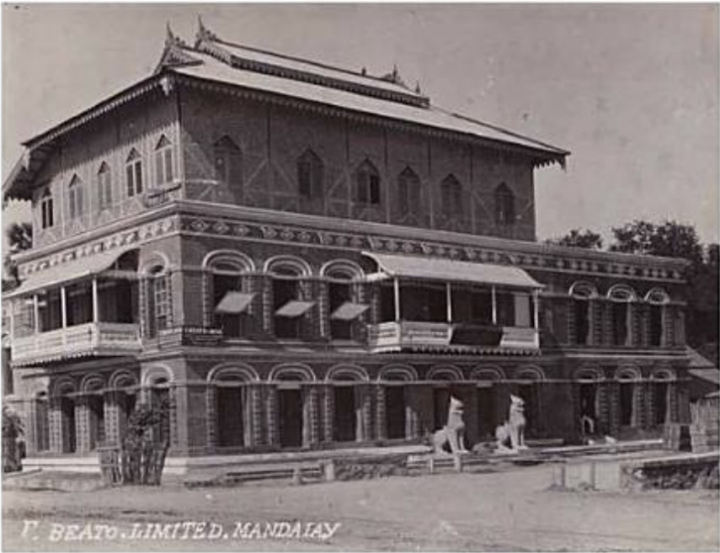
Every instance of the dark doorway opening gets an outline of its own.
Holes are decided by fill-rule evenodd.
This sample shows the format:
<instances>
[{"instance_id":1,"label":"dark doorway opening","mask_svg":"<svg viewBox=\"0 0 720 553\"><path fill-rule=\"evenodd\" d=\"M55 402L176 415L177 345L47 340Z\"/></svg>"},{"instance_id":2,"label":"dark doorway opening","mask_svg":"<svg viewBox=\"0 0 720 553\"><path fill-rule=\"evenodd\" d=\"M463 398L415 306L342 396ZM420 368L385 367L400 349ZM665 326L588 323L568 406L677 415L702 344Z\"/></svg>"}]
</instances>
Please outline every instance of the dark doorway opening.
<instances>
[{"instance_id":1,"label":"dark doorway opening","mask_svg":"<svg viewBox=\"0 0 720 553\"><path fill-rule=\"evenodd\" d=\"M434 388L433 392L434 408L434 426L435 430L441 429L446 425L450 400L450 389L445 387L441 388Z\"/></svg>"},{"instance_id":2,"label":"dark doorway opening","mask_svg":"<svg viewBox=\"0 0 720 553\"><path fill-rule=\"evenodd\" d=\"M88 406L90 417L90 449L94 450L105 441L105 428L104 405L104 399L102 395L92 395L88 397Z\"/></svg>"},{"instance_id":3,"label":"dark doorway opening","mask_svg":"<svg viewBox=\"0 0 720 553\"><path fill-rule=\"evenodd\" d=\"M493 386L484 386L477 389L478 413L478 421L479 437L492 439L495 434L495 430L497 426L497 404Z\"/></svg>"},{"instance_id":4,"label":"dark doorway opening","mask_svg":"<svg viewBox=\"0 0 720 553\"><path fill-rule=\"evenodd\" d=\"M654 384L654 403L655 407L654 411L655 419L654 421L655 425L662 425L666 422L668 402L668 384L665 382L659 382Z\"/></svg>"},{"instance_id":5,"label":"dark doorway opening","mask_svg":"<svg viewBox=\"0 0 720 553\"><path fill-rule=\"evenodd\" d=\"M537 420L539 416L538 401L538 389L536 384L533 383L521 384L518 387L518 396L524 400L524 413L526 422L525 427L525 431L528 436L535 436L539 427L539 421Z\"/></svg>"},{"instance_id":6,"label":"dark doorway opening","mask_svg":"<svg viewBox=\"0 0 720 553\"><path fill-rule=\"evenodd\" d=\"M62 396L61 401L62 424L63 438L63 452L68 453L74 453L76 450L76 432L75 409L75 401L71 398Z\"/></svg>"},{"instance_id":7,"label":"dark doorway opening","mask_svg":"<svg viewBox=\"0 0 720 553\"><path fill-rule=\"evenodd\" d=\"M218 446L223 447L242 446L244 443L243 397L243 389L239 387L218 387L216 390L217 409L216 413L217 419L217 442Z\"/></svg>"},{"instance_id":8,"label":"dark doorway opening","mask_svg":"<svg viewBox=\"0 0 720 553\"><path fill-rule=\"evenodd\" d=\"M386 429L387 439L402 439L406 437L406 419L405 388L402 386L387 386L385 389Z\"/></svg>"},{"instance_id":9,"label":"dark doorway opening","mask_svg":"<svg viewBox=\"0 0 720 553\"><path fill-rule=\"evenodd\" d=\"M630 426L632 422L633 407L634 385L633 383L628 382L620 384L620 426Z\"/></svg>"},{"instance_id":10,"label":"dark doorway opening","mask_svg":"<svg viewBox=\"0 0 720 553\"><path fill-rule=\"evenodd\" d=\"M302 443L303 413L302 406L302 394L300 389L280 389L278 392L278 400L280 440L281 447L300 447Z\"/></svg>"},{"instance_id":11,"label":"dark doorway opening","mask_svg":"<svg viewBox=\"0 0 720 553\"><path fill-rule=\"evenodd\" d=\"M356 440L356 425L357 421L355 401L355 390L353 386L334 386L334 419L333 440L339 442L350 442Z\"/></svg>"},{"instance_id":12,"label":"dark doorway opening","mask_svg":"<svg viewBox=\"0 0 720 553\"><path fill-rule=\"evenodd\" d=\"M580 386L580 414L583 433L588 435L592 435L598 433L597 424L597 413L596 409L597 387L596 383L582 383Z\"/></svg>"}]
</instances>

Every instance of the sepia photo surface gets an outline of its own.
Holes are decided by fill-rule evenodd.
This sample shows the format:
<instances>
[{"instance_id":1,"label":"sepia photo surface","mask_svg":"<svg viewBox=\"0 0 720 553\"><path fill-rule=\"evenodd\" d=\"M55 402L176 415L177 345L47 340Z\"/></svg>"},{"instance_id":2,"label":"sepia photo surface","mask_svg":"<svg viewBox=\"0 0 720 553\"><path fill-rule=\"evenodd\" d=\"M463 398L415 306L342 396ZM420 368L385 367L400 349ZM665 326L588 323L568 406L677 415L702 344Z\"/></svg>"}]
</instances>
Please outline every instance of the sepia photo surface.
<instances>
[{"instance_id":1,"label":"sepia photo surface","mask_svg":"<svg viewBox=\"0 0 720 553\"><path fill-rule=\"evenodd\" d=\"M718 311L719 215L719 12L715 4L19 4L2 5L2 140L3 190L2 372L3 432L2 547L8 551L434 550L439 551L714 551L720 548Z\"/></svg>"}]
</instances>

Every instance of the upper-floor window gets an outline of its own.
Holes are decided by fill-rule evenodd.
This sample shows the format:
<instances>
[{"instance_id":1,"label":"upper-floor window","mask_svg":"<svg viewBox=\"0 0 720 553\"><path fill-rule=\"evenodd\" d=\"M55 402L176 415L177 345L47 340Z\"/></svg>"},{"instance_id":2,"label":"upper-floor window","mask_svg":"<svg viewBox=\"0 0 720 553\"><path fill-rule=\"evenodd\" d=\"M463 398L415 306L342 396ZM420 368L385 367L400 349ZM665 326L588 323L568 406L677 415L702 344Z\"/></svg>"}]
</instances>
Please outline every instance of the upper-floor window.
<instances>
[{"instance_id":1,"label":"upper-floor window","mask_svg":"<svg viewBox=\"0 0 720 553\"><path fill-rule=\"evenodd\" d=\"M575 336L575 343L579 345L586 345L590 342L591 334L591 327L592 315L590 299L596 297L597 293L594 287L590 284L586 282L575 282L570 289L570 294L572 297L572 312L574 320Z\"/></svg>"},{"instance_id":2,"label":"upper-floor window","mask_svg":"<svg viewBox=\"0 0 720 553\"><path fill-rule=\"evenodd\" d=\"M309 199L315 199L322 198L323 194L323 174L324 170L322 161L311 149L307 149L299 158L297 164L297 173L299 192L300 196Z\"/></svg>"},{"instance_id":3,"label":"upper-floor window","mask_svg":"<svg viewBox=\"0 0 720 553\"><path fill-rule=\"evenodd\" d=\"M242 171L242 152L236 143L229 137L225 135L216 142L213 146L214 161L215 179L232 187L238 187L242 185L243 178Z\"/></svg>"},{"instance_id":4,"label":"upper-floor window","mask_svg":"<svg viewBox=\"0 0 720 553\"><path fill-rule=\"evenodd\" d=\"M172 143L163 135L156 146L155 153L155 161L156 183L159 185L170 183L173 181L173 150Z\"/></svg>"},{"instance_id":5,"label":"upper-floor window","mask_svg":"<svg viewBox=\"0 0 720 553\"><path fill-rule=\"evenodd\" d=\"M659 288L654 288L648 292L645 299L649 304L649 337L651 346L659 346L664 345L664 335L665 319L667 315L666 309L670 299L666 292Z\"/></svg>"},{"instance_id":6,"label":"upper-floor window","mask_svg":"<svg viewBox=\"0 0 720 553\"><path fill-rule=\"evenodd\" d=\"M243 274L253 267L244 256L229 254L220 254L213 257L209 264L211 280L209 282L212 292L214 310L213 314L215 326L222 328L224 336L235 337L240 337L246 334L247 328L249 322L248 313L255 295L247 291L248 285Z\"/></svg>"},{"instance_id":7,"label":"upper-floor window","mask_svg":"<svg viewBox=\"0 0 720 553\"><path fill-rule=\"evenodd\" d=\"M458 180L453 175L449 175L442 182L440 187L441 191L441 213L447 217L453 217L462 215L463 209L462 187Z\"/></svg>"},{"instance_id":8,"label":"upper-floor window","mask_svg":"<svg viewBox=\"0 0 720 553\"><path fill-rule=\"evenodd\" d=\"M41 225L43 229L49 228L54 226L54 204L52 195L48 186L43 193L40 201L41 215Z\"/></svg>"},{"instance_id":9,"label":"upper-floor window","mask_svg":"<svg viewBox=\"0 0 720 553\"><path fill-rule=\"evenodd\" d=\"M611 316L613 345L629 345L631 342L632 319L631 303L637 299L635 293L631 288L624 285L615 285L608 292L608 298L612 301Z\"/></svg>"},{"instance_id":10,"label":"upper-floor window","mask_svg":"<svg viewBox=\"0 0 720 553\"><path fill-rule=\"evenodd\" d=\"M303 322L315 304L311 297L309 288L310 282L305 279L309 273L309 269L303 261L293 258L284 258L282 259L275 259L268 263L266 269L272 276L272 305L274 316L274 333L277 338L296 339L303 337Z\"/></svg>"},{"instance_id":11,"label":"upper-floor window","mask_svg":"<svg viewBox=\"0 0 720 553\"><path fill-rule=\"evenodd\" d=\"M356 182L356 200L358 203L375 205L380 204L380 177L379 173L373 164L369 160L365 160L359 167L356 172L355 178Z\"/></svg>"},{"instance_id":12,"label":"upper-floor window","mask_svg":"<svg viewBox=\"0 0 720 553\"><path fill-rule=\"evenodd\" d=\"M136 149L134 147L130 152L126 161L126 179L127 193L128 197L132 197L141 194L143 190L143 173L142 158Z\"/></svg>"},{"instance_id":13,"label":"upper-floor window","mask_svg":"<svg viewBox=\"0 0 720 553\"><path fill-rule=\"evenodd\" d=\"M421 186L419 177L410 167L406 167L400 174L398 178L398 207L401 215L415 214L419 214L421 210Z\"/></svg>"},{"instance_id":14,"label":"upper-floor window","mask_svg":"<svg viewBox=\"0 0 720 553\"><path fill-rule=\"evenodd\" d=\"M147 294L149 305L148 335L152 337L157 335L158 331L166 329L170 327L172 305L171 300L169 280L169 275L166 270L162 265L158 265L148 270L147 290Z\"/></svg>"},{"instance_id":15,"label":"upper-floor window","mask_svg":"<svg viewBox=\"0 0 720 553\"><path fill-rule=\"evenodd\" d=\"M505 226L514 224L516 219L515 210L515 199L513 194L509 187L504 183L497 186L494 193L495 211L495 221L497 225Z\"/></svg>"},{"instance_id":16,"label":"upper-floor window","mask_svg":"<svg viewBox=\"0 0 720 553\"><path fill-rule=\"evenodd\" d=\"M99 209L102 210L108 208L112 203L112 185L111 172L107 163L103 162L98 170L97 181L98 189Z\"/></svg>"},{"instance_id":17,"label":"upper-floor window","mask_svg":"<svg viewBox=\"0 0 720 553\"><path fill-rule=\"evenodd\" d=\"M76 175L74 175L68 187L68 215L71 220L81 216L83 212L83 184L80 178Z\"/></svg>"}]
</instances>

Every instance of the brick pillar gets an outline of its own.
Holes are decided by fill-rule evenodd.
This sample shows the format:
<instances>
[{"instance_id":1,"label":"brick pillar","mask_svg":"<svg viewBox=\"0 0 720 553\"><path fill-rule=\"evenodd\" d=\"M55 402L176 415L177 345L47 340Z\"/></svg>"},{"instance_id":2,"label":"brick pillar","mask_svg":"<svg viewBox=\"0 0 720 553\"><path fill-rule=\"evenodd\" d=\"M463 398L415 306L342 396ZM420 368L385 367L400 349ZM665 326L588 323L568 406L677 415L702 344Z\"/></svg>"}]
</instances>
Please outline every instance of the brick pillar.
<instances>
[{"instance_id":1,"label":"brick pillar","mask_svg":"<svg viewBox=\"0 0 720 553\"><path fill-rule=\"evenodd\" d=\"M262 385L258 384L252 384L247 386L247 396L249 405L248 410L249 414L248 421L246 425L247 432L245 432L245 445L250 447L264 444L264 436L265 422L263 416Z\"/></svg>"},{"instance_id":2,"label":"brick pillar","mask_svg":"<svg viewBox=\"0 0 720 553\"><path fill-rule=\"evenodd\" d=\"M570 344L578 344L577 327L575 303L573 303L577 300L570 298L565 301L567 308L567 316L566 320L567 326L567 342Z\"/></svg>"},{"instance_id":3,"label":"brick pillar","mask_svg":"<svg viewBox=\"0 0 720 553\"><path fill-rule=\"evenodd\" d=\"M322 281L318 281L316 286L317 296L318 328L318 335L321 340L331 340L330 323L330 312L329 289L328 281Z\"/></svg>"},{"instance_id":4,"label":"brick pillar","mask_svg":"<svg viewBox=\"0 0 720 553\"><path fill-rule=\"evenodd\" d=\"M61 408L61 397L51 397L49 401L49 411L48 415L49 425L49 447L50 451L58 453L63 452L63 420Z\"/></svg>"},{"instance_id":5,"label":"brick pillar","mask_svg":"<svg viewBox=\"0 0 720 553\"><path fill-rule=\"evenodd\" d=\"M322 438L325 443L329 443L333 441L334 415L334 394L332 385L327 384L323 388L323 434Z\"/></svg>"},{"instance_id":6,"label":"brick pillar","mask_svg":"<svg viewBox=\"0 0 720 553\"><path fill-rule=\"evenodd\" d=\"M303 411L303 446L312 446L320 443L320 419L318 395L318 389L317 385L309 385L304 387L303 398L304 396Z\"/></svg>"},{"instance_id":7,"label":"brick pillar","mask_svg":"<svg viewBox=\"0 0 720 553\"><path fill-rule=\"evenodd\" d=\"M690 406L688 385L687 381L684 381L675 383L677 407L677 422L687 424L691 422Z\"/></svg>"},{"instance_id":8,"label":"brick pillar","mask_svg":"<svg viewBox=\"0 0 720 553\"><path fill-rule=\"evenodd\" d=\"M213 274L211 270L205 269L199 275L202 280L202 316L203 326L207 328L214 327L214 311Z\"/></svg>"},{"instance_id":9,"label":"brick pillar","mask_svg":"<svg viewBox=\"0 0 720 553\"><path fill-rule=\"evenodd\" d=\"M320 335L320 323L319 306L317 302L301 317L301 322L300 335L303 340L310 341L317 341ZM316 301L317 297L319 282L314 279L301 279L299 283L301 300L306 301Z\"/></svg>"},{"instance_id":10,"label":"brick pillar","mask_svg":"<svg viewBox=\"0 0 720 553\"><path fill-rule=\"evenodd\" d=\"M645 417L643 427L645 429L649 429L653 427L655 423L655 414L656 408L654 390L654 383L651 381L646 381L638 385L643 387L645 411Z\"/></svg>"},{"instance_id":11,"label":"brick pillar","mask_svg":"<svg viewBox=\"0 0 720 553\"><path fill-rule=\"evenodd\" d=\"M464 403L464 409L463 418L465 425L466 446L470 448L479 441L479 434L478 399L475 384L471 384L462 386L462 399Z\"/></svg>"},{"instance_id":12,"label":"brick pillar","mask_svg":"<svg viewBox=\"0 0 720 553\"><path fill-rule=\"evenodd\" d=\"M91 450L90 427L90 413L88 403L88 396L84 395L79 395L75 397L75 414L76 436L76 449L80 452L86 452Z\"/></svg>"},{"instance_id":13,"label":"brick pillar","mask_svg":"<svg viewBox=\"0 0 720 553\"><path fill-rule=\"evenodd\" d=\"M279 444L279 434L278 407L277 388L273 385L268 385L265 389L266 441L267 445L274 445Z\"/></svg>"},{"instance_id":14,"label":"brick pillar","mask_svg":"<svg viewBox=\"0 0 720 553\"><path fill-rule=\"evenodd\" d=\"M270 275L262 275L260 279L262 294L262 324L263 332L269 336L274 336L274 318L273 301L272 278Z\"/></svg>"},{"instance_id":15,"label":"brick pillar","mask_svg":"<svg viewBox=\"0 0 720 553\"><path fill-rule=\"evenodd\" d=\"M680 421L679 412L679 405L678 382L672 381L668 383L667 395L668 394L667 400L668 408L668 412L666 418L666 422L676 423Z\"/></svg>"},{"instance_id":16,"label":"brick pillar","mask_svg":"<svg viewBox=\"0 0 720 553\"><path fill-rule=\"evenodd\" d=\"M217 446L218 423L217 418L217 390L214 384L208 384L206 390L206 433L207 431L206 442L208 451L212 452L216 450Z\"/></svg>"},{"instance_id":17,"label":"brick pillar","mask_svg":"<svg viewBox=\"0 0 720 553\"><path fill-rule=\"evenodd\" d=\"M381 384L374 384L375 400L375 435L376 439L381 440L387 439L386 407L385 392L385 386Z\"/></svg>"},{"instance_id":18,"label":"brick pillar","mask_svg":"<svg viewBox=\"0 0 720 553\"><path fill-rule=\"evenodd\" d=\"M120 414L120 407L119 403L120 397L119 392L115 391L109 391L104 394L104 400L103 404L105 428L106 444L118 446L121 445L121 438L123 430L121 427Z\"/></svg>"},{"instance_id":19,"label":"brick pillar","mask_svg":"<svg viewBox=\"0 0 720 553\"><path fill-rule=\"evenodd\" d=\"M631 424L632 428L644 428L646 423L645 400L645 382L637 381L633 383L632 417Z\"/></svg>"}]
</instances>

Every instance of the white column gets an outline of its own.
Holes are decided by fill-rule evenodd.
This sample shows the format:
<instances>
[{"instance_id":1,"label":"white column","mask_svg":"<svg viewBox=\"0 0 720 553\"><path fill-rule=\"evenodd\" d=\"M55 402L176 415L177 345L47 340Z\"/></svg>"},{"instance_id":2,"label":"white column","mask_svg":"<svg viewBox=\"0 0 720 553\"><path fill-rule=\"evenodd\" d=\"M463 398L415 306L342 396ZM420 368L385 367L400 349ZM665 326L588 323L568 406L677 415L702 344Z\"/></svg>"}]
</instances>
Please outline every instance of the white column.
<instances>
[{"instance_id":1,"label":"white column","mask_svg":"<svg viewBox=\"0 0 720 553\"><path fill-rule=\"evenodd\" d=\"M66 290L65 286L61 286L61 317L62 327L64 330L67 326L67 313L66 294Z\"/></svg>"},{"instance_id":2,"label":"white column","mask_svg":"<svg viewBox=\"0 0 720 553\"><path fill-rule=\"evenodd\" d=\"M492 285L491 289L492 307L492 322L493 324L497 324L497 312L496 291L496 287Z\"/></svg>"},{"instance_id":3,"label":"white column","mask_svg":"<svg viewBox=\"0 0 720 553\"><path fill-rule=\"evenodd\" d=\"M451 284L446 282L446 295L447 317L447 322L450 323L452 322L452 305Z\"/></svg>"},{"instance_id":4,"label":"white column","mask_svg":"<svg viewBox=\"0 0 720 553\"><path fill-rule=\"evenodd\" d=\"M539 331L539 291L535 290L533 293L534 310L533 319L534 328Z\"/></svg>"},{"instance_id":5,"label":"white column","mask_svg":"<svg viewBox=\"0 0 720 553\"><path fill-rule=\"evenodd\" d=\"M99 311L98 292L98 288L97 277L94 277L92 281L92 303L93 323L97 323L99 320ZM129 298L126 298L126 301L130 301Z\"/></svg>"},{"instance_id":6,"label":"white column","mask_svg":"<svg viewBox=\"0 0 720 553\"><path fill-rule=\"evenodd\" d=\"M395 310L395 322L400 322L401 318L400 301L400 294L399 279L396 277L394 280L394 288Z\"/></svg>"},{"instance_id":7,"label":"white column","mask_svg":"<svg viewBox=\"0 0 720 553\"><path fill-rule=\"evenodd\" d=\"M34 331L36 335L40 332L39 317L39 308L38 295L34 293L33 297L34 319Z\"/></svg>"}]
</instances>

